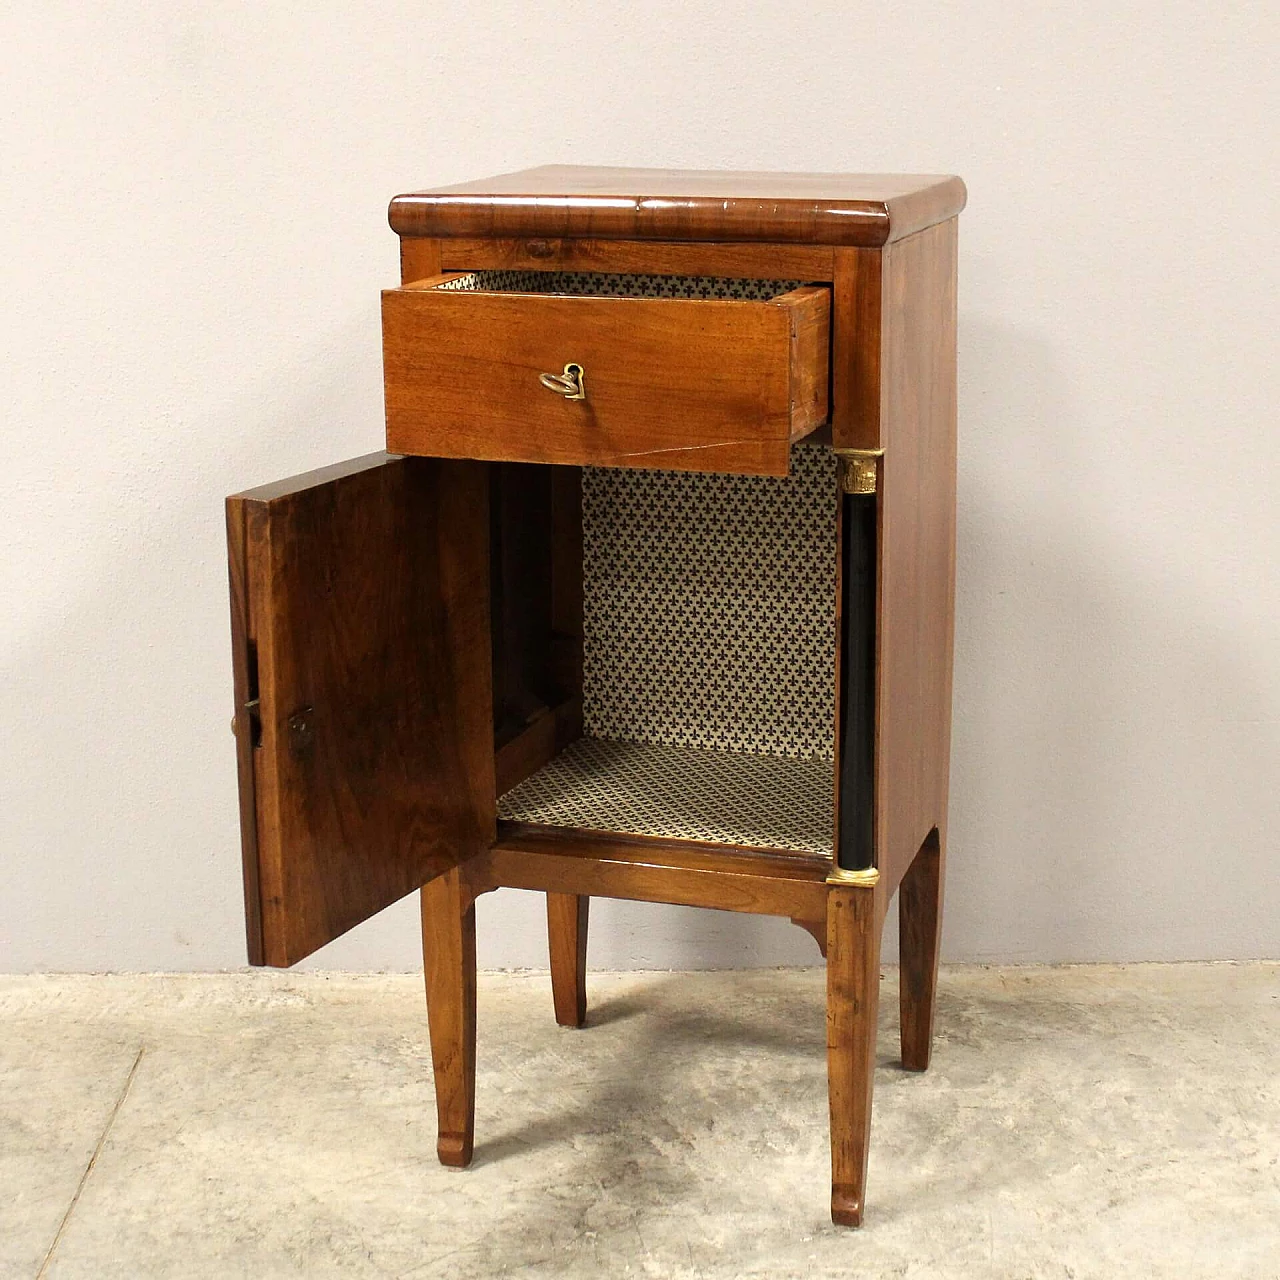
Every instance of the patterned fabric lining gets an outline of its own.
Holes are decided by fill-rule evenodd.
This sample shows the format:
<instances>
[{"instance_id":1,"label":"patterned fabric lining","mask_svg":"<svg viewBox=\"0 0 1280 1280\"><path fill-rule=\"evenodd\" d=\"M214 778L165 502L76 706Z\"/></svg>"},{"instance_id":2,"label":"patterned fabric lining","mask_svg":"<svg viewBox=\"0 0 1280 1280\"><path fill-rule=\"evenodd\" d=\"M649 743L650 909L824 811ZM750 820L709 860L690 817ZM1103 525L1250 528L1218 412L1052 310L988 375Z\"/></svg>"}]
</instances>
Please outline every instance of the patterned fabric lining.
<instances>
[{"instance_id":1,"label":"patterned fabric lining","mask_svg":"<svg viewBox=\"0 0 1280 1280\"><path fill-rule=\"evenodd\" d=\"M832 760L834 753L835 691L836 459L829 446L794 445L790 475L784 478L630 469L584 469L583 477L585 618L584 732L602 738Z\"/></svg>"},{"instance_id":2,"label":"patterned fabric lining","mask_svg":"<svg viewBox=\"0 0 1280 1280\"><path fill-rule=\"evenodd\" d=\"M499 817L543 824L832 854L835 691L836 459L829 446L793 445L791 474L784 478L630 469L584 469L584 737L500 799Z\"/></svg>"},{"instance_id":3,"label":"patterned fabric lining","mask_svg":"<svg viewBox=\"0 0 1280 1280\"><path fill-rule=\"evenodd\" d=\"M718 300L766 301L798 287L802 282L712 277L517 270L485 270L468 273L438 286L440 290L531 293L583 296L609 296L688 298Z\"/></svg>"},{"instance_id":4,"label":"patterned fabric lining","mask_svg":"<svg viewBox=\"0 0 1280 1280\"><path fill-rule=\"evenodd\" d=\"M610 741L587 737L575 741L549 764L500 798L499 818L609 832L709 841L756 848L773 848L831 856L833 849L833 763L822 759L799 760L776 756Z\"/></svg>"}]
</instances>

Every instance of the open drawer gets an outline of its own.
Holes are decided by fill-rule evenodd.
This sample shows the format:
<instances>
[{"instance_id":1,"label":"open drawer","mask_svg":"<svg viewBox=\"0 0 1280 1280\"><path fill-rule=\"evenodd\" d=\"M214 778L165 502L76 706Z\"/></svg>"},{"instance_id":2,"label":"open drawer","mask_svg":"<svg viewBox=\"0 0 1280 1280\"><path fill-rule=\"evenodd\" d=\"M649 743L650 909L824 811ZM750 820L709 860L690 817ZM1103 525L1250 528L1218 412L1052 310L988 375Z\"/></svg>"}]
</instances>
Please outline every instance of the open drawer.
<instances>
[{"instance_id":1,"label":"open drawer","mask_svg":"<svg viewBox=\"0 0 1280 1280\"><path fill-rule=\"evenodd\" d=\"M621 466L786 475L790 444L824 423L828 411L829 291L797 282L593 273L493 270L437 276L383 292L383 330L388 450L401 454L576 465Z\"/></svg>"}]
</instances>

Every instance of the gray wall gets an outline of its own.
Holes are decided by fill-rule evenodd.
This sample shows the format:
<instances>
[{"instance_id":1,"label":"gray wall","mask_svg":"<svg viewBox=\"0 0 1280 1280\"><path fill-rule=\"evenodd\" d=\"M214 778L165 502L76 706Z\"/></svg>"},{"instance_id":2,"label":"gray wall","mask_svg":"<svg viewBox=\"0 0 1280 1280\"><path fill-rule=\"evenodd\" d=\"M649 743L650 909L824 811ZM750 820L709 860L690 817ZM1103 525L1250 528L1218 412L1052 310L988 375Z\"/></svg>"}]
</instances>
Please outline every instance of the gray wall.
<instances>
[{"instance_id":1,"label":"gray wall","mask_svg":"<svg viewBox=\"0 0 1280 1280\"><path fill-rule=\"evenodd\" d=\"M396 280L396 245L383 216L392 193L552 161L648 165L961 172L971 189L962 225L959 620L947 954L954 959L1110 959L1280 956L1275 834L1280 828L1280 486L1277 482L1277 95L1275 6L1169 3L794 5L516 3L257 6L203 3L11 6L0 35L8 51L0 126L5 434L0 658L0 969L204 969L243 963L221 506L224 493L379 447L381 424L378 288ZM592 964L621 967L772 964L816 960L812 941L786 923L600 902L592 922ZM545 953L539 901L511 891L480 903L482 964L541 965ZM402 904L317 957L324 967L412 967L418 963L413 904Z\"/></svg>"}]
</instances>

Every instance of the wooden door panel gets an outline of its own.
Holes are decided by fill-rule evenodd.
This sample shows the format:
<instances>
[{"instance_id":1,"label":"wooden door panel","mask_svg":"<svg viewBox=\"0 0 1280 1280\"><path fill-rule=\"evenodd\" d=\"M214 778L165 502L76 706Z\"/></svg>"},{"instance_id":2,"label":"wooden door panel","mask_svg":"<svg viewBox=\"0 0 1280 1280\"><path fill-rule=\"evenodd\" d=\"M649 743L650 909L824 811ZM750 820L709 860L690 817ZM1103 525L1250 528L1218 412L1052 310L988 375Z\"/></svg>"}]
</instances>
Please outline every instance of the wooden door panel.
<instances>
[{"instance_id":1,"label":"wooden door panel","mask_svg":"<svg viewBox=\"0 0 1280 1280\"><path fill-rule=\"evenodd\" d=\"M227 507L247 927L250 963L289 966L429 880L488 847L496 836L488 585L488 481L484 463L374 455L228 498Z\"/></svg>"}]
</instances>

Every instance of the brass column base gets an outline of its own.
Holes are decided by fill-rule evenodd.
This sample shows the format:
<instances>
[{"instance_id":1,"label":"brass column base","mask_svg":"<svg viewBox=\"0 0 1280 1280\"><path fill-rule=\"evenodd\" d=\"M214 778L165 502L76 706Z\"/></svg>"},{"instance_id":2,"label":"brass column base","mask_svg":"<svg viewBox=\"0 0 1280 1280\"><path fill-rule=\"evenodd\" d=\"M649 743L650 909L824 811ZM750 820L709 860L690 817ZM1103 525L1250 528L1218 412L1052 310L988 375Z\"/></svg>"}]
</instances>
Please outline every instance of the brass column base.
<instances>
[{"instance_id":1,"label":"brass column base","mask_svg":"<svg viewBox=\"0 0 1280 1280\"><path fill-rule=\"evenodd\" d=\"M880 873L878 869L874 868L855 870L849 870L837 867L833 867L826 879L827 884L866 887L874 887L880 879Z\"/></svg>"}]
</instances>

